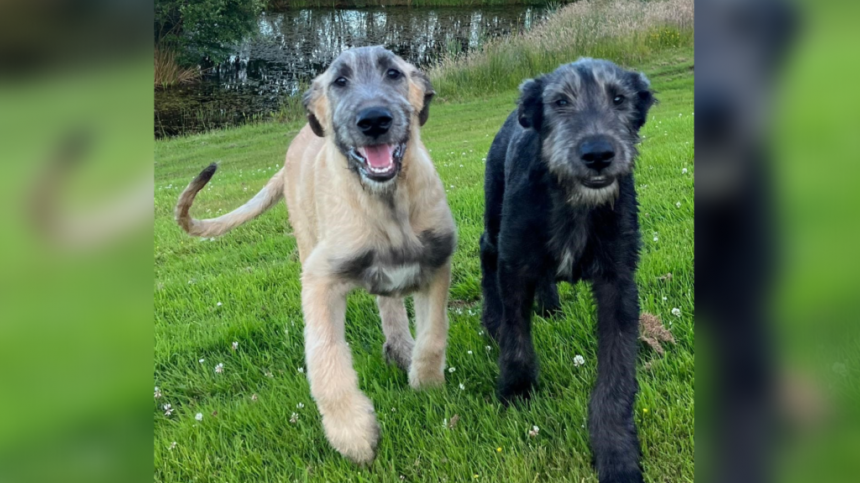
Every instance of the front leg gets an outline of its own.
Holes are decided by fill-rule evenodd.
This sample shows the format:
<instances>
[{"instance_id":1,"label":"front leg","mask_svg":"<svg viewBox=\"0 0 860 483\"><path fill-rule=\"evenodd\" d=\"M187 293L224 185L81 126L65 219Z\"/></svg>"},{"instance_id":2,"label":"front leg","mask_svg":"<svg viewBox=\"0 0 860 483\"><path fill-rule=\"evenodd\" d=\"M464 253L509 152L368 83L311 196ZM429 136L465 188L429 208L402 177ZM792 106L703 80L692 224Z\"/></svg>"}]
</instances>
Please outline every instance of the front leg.
<instances>
[{"instance_id":1,"label":"front leg","mask_svg":"<svg viewBox=\"0 0 860 483\"><path fill-rule=\"evenodd\" d=\"M416 389L434 386L440 386L444 384L445 353L447 344L448 321L447 314L447 300L450 281L450 260L435 271L432 279L428 285L414 295L416 323L416 343L413 351L412 362L409 373L409 381L411 386Z\"/></svg>"},{"instance_id":2,"label":"front leg","mask_svg":"<svg viewBox=\"0 0 860 483\"><path fill-rule=\"evenodd\" d=\"M623 275L613 274L609 277L603 277L593 281L593 290L597 302L598 314L597 328L598 336L597 381L590 400L589 415L589 429L592 449L600 483L639 483L644 481L639 463L640 449L634 420L633 407L638 387L635 370L637 347L639 309L637 289L632 274Z\"/></svg>"},{"instance_id":3,"label":"front leg","mask_svg":"<svg viewBox=\"0 0 860 483\"><path fill-rule=\"evenodd\" d=\"M326 437L332 446L345 457L359 464L369 463L374 459L379 435L379 429L371 401L359 390L357 375L353 368L350 349L346 342L344 329L346 305L346 296L350 288L340 277L334 277L317 268L310 260L302 275L302 302L305 319L305 343L307 371L311 392L320 412Z\"/></svg>"},{"instance_id":4,"label":"front leg","mask_svg":"<svg viewBox=\"0 0 860 483\"><path fill-rule=\"evenodd\" d=\"M527 397L537 381L538 365L531 335L531 316L536 284L536 280L529 275L535 271L525 267L517 267L500 260L498 274L499 292L503 303L502 318L498 334L500 348L498 392L500 399L506 404L516 396Z\"/></svg>"}]
</instances>

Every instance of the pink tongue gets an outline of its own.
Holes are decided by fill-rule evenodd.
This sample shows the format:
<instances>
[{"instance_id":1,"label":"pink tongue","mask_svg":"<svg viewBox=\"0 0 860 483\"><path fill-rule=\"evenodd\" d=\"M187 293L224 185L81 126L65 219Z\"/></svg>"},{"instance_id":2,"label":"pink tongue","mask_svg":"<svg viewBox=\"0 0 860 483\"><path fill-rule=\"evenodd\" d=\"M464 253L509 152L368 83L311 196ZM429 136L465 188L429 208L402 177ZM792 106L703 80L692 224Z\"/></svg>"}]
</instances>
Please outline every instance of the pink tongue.
<instances>
[{"instance_id":1,"label":"pink tongue","mask_svg":"<svg viewBox=\"0 0 860 483\"><path fill-rule=\"evenodd\" d=\"M388 167L393 163L392 152L389 145L378 145L376 146L368 146L364 147L365 155L367 161L370 166L379 169Z\"/></svg>"}]
</instances>

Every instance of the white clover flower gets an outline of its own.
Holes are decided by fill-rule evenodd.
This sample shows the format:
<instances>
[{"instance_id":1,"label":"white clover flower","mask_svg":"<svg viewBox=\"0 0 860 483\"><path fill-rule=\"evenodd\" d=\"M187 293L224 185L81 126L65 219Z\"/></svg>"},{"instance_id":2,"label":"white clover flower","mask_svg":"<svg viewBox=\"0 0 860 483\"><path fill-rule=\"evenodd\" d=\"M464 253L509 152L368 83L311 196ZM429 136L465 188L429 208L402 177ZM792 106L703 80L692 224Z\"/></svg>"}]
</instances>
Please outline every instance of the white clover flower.
<instances>
[{"instance_id":1,"label":"white clover flower","mask_svg":"<svg viewBox=\"0 0 860 483\"><path fill-rule=\"evenodd\" d=\"M154 398L156 398L157 399L162 397L162 393L159 387L156 386L154 389Z\"/></svg>"},{"instance_id":2,"label":"white clover flower","mask_svg":"<svg viewBox=\"0 0 860 483\"><path fill-rule=\"evenodd\" d=\"M663 302L667 301L667 297L665 296L663 296L662 299L662 301L665 301Z\"/></svg>"},{"instance_id":3,"label":"white clover flower","mask_svg":"<svg viewBox=\"0 0 860 483\"><path fill-rule=\"evenodd\" d=\"M465 390L465 385L462 383L459 384L459 389L461 390Z\"/></svg>"},{"instance_id":4,"label":"white clover flower","mask_svg":"<svg viewBox=\"0 0 860 483\"><path fill-rule=\"evenodd\" d=\"M294 413L291 414L291 417L289 421L292 424L296 424L299 416L298 414L294 412Z\"/></svg>"},{"instance_id":5,"label":"white clover flower","mask_svg":"<svg viewBox=\"0 0 860 483\"><path fill-rule=\"evenodd\" d=\"M206 359L203 358L199 359L199 363L201 363L201 364L205 362L205 360Z\"/></svg>"},{"instance_id":6,"label":"white clover flower","mask_svg":"<svg viewBox=\"0 0 860 483\"><path fill-rule=\"evenodd\" d=\"M222 363L220 363L215 366L215 373L219 373L217 374L223 373L224 368L224 364Z\"/></svg>"},{"instance_id":7,"label":"white clover flower","mask_svg":"<svg viewBox=\"0 0 860 483\"><path fill-rule=\"evenodd\" d=\"M165 416L169 416L168 417L172 415L174 409L172 408L171 404L167 404L163 405L163 408Z\"/></svg>"},{"instance_id":8,"label":"white clover flower","mask_svg":"<svg viewBox=\"0 0 860 483\"><path fill-rule=\"evenodd\" d=\"M197 413L195 416L195 420L200 421L204 420L203 419L203 414L201 413Z\"/></svg>"},{"instance_id":9,"label":"white clover flower","mask_svg":"<svg viewBox=\"0 0 860 483\"><path fill-rule=\"evenodd\" d=\"M538 436L539 432L539 430L538 426L533 426L532 429L529 430L528 433L529 436L534 438L534 437Z\"/></svg>"},{"instance_id":10,"label":"white clover flower","mask_svg":"<svg viewBox=\"0 0 860 483\"><path fill-rule=\"evenodd\" d=\"M585 362L584 358L580 355L576 355L573 360L574 366L578 367L584 364Z\"/></svg>"},{"instance_id":11,"label":"white clover flower","mask_svg":"<svg viewBox=\"0 0 860 483\"><path fill-rule=\"evenodd\" d=\"M472 350L468 350L467 353L468 355L472 355L473 353L473 351Z\"/></svg>"},{"instance_id":12,"label":"white clover flower","mask_svg":"<svg viewBox=\"0 0 860 483\"><path fill-rule=\"evenodd\" d=\"M454 373L456 370L456 368L454 367L450 367L448 370L449 373Z\"/></svg>"},{"instance_id":13,"label":"white clover flower","mask_svg":"<svg viewBox=\"0 0 860 483\"><path fill-rule=\"evenodd\" d=\"M489 346L485 346L485 350L488 352L491 351L491 346L487 345Z\"/></svg>"},{"instance_id":14,"label":"white clover flower","mask_svg":"<svg viewBox=\"0 0 860 483\"><path fill-rule=\"evenodd\" d=\"M217 306L219 307L222 306L222 302L217 302L216 305ZM211 239L209 240L213 240L215 239Z\"/></svg>"},{"instance_id":15,"label":"white clover flower","mask_svg":"<svg viewBox=\"0 0 860 483\"><path fill-rule=\"evenodd\" d=\"M233 341L235 342L232 342L232 350L234 350L234 351L238 349L239 343L237 341Z\"/></svg>"},{"instance_id":16,"label":"white clover flower","mask_svg":"<svg viewBox=\"0 0 860 483\"><path fill-rule=\"evenodd\" d=\"M676 207L679 208L681 207L681 202L679 201L680 202L676 202Z\"/></svg>"},{"instance_id":17,"label":"white clover flower","mask_svg":"<svg viewBox=\"0 0 860 483\"><path fill-rule=\"evenodd\" d=\"M171 451L177 447L177 442L175 441L173 441L170 445L168 449Z\"/></svg>"},{"instance_id":18,"label":"white clover flower","mask_svg":"<svg viewBox=\"0 0 860 483\"><path fill-rule=\"evenodd\" d=\"M256 401L258 400L258 396L255 392L254 394L252 394L251 399L252 401Z\"/></svg>"},{"instance_id":19,"label":"white clover flower","mask_svg":"<svg viewBox=\"0 0 860 483\"><path fill-rule=\"evenodd\" d=\"M273 373L271 371L267 371L265 374L266 377L273 378Z\"/></svg>"},{"instance_id":20,"label":"white clover flower","mask_svg":"<svg viewBox=\"0 0 860 483\"><path fill-rule=\"evenodd\" d=\"M301 403L298 403L296 407L298 408L296 409L302 409L306 406L304 404L300 402Z\"/></svg>"},{"instance_id":21,"label":"white clover flower","mask_svg":"<svg viewBox=\"0 0 860 483\"><path fill-rule=\"evenodd\" d=\"M676 308L678 307L671 309L671 313L677 317L679 317L681 316L681 312L680 308Z\"/></svg>"},{"instance_id":22,"label":"white clover flower","mask_svg":"<svg viewBox=\"0 0 860 483\"><path fill-rule=\"evenodd\" d=\"M688 169L687 168L683 168L682 170L682 174L686 174L688 173Z\"/></svg>"},{"instance_id":23,"label":"white clover flower","mask_svg":"<svg viewBox=\"0 0 860 483\"><path fill-rule=\"evenodd\" d=\"M305 371L304 367L300 367L296 370L300 373L304 373Z\"/></svg>"}]
</instances>

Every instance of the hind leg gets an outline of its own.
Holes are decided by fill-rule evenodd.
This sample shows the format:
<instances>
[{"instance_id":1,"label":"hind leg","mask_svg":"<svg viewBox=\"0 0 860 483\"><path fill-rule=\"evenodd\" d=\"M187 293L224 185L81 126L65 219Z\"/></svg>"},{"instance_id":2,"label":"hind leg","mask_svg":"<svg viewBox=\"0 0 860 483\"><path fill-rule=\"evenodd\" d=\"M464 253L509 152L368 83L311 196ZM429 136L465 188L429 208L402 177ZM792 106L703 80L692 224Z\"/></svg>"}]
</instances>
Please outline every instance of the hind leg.
<instances>
[{"instance_id":1,"label":"hind leg","mask_svg":"<svg viewBox=\"0 0 860 483\"><path fill-rule=\"evenodd\" d=\"M537 313L543 317L548 317L559 311L561 307L558 294L557 285L554 276L550 273L548 273L538 281L536 289L537 305Z\"/></svg>"},{"instance_id":2,"label":"hind leg","mask_svg":"<svg viewBox=\"0 0 860 483\"><path fill-rule=\"evenodd\" d=\"M403 298L378 296L376 301L379 307L385 341L383 348L383 355L387 363L394 363L403 370L408 372L411 364L414 341L409 328L409 322Z\"/></svg>"},{"instance_id":3,"label":"hind leg","mask_svg":"<svg viewBox=\"0 0 860 483\"><path fill-rule=\"evenodd\" d=\"M499 293L498 278L498 253L496 248L489 240L489 236L485 231L480 240L480 251L482 274L482 292L483 296L482 311L482 323L492 338L498 341L498 332L502 316L502 305Z\"/></svg>"}]
</instances>

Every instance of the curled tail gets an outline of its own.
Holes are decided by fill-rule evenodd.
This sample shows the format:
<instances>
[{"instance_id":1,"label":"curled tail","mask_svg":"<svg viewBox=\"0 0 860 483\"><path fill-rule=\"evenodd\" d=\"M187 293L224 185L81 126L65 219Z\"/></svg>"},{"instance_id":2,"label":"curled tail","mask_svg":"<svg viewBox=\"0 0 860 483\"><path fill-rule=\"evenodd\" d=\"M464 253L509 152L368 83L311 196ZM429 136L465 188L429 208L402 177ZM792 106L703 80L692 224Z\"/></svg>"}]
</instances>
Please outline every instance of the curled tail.
<instances>
[{"instance_id":1,"label":"curled tail","mask_svg":"<svg viewBox=\"0 0 860 483\"><path fill-rule=\"evenodd\" d=\"M189 184L180 196L175 209L175 217L177 222L189 235L204 237L219 236L246 222L255 218L270 208L282 198L284 185L283 173L284 169L279 170L257 194L242 206L226 214L216 218L199 220L191 217L189 211L197 193L209 182L217 169L217 165L213 163L206 168L196 177Z\"/></svg>"}]
</instances>

